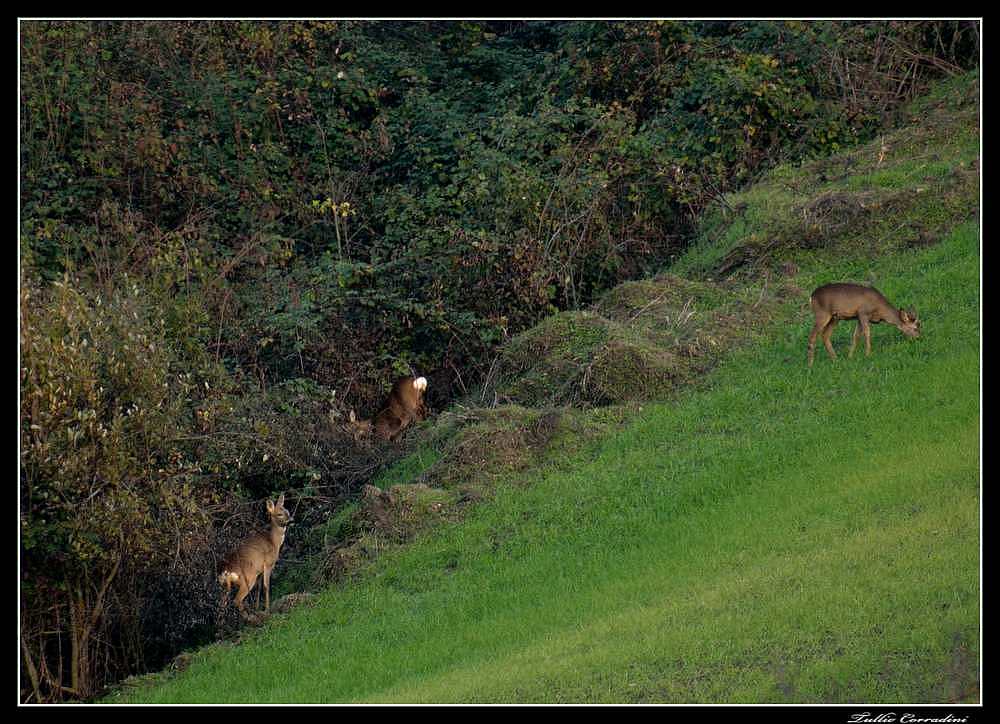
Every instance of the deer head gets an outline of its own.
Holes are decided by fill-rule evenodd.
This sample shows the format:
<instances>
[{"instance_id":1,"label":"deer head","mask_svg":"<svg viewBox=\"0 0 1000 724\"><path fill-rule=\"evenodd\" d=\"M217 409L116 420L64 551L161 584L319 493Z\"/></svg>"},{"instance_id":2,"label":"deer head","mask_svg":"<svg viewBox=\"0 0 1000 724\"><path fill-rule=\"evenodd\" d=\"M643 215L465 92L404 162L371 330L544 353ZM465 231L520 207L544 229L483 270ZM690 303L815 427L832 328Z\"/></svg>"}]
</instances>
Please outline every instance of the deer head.
<instances>
[{"instance_id":1,"label":"deer head","mask_svg":"<svg viewBox=\"0 0 1000 724\"><path fill-rule=\"evenodd\" d=\"M346 427L348 431L352 434L356 442L369 435L372 430L372 424L371 420L360 420L356 418L355 410L351 410L349 414L349 421Z\"/></svg>"},{"instance_id":2,"label":"deer head","mask_svg":"<svg viewBox=\"0 0 1000 724\"><path fill-rule=\"evenodd\" d=\"M267 510L271 520L272 524L280 528L284 528L291 524L293 520L288 510L284 506L284 492L279 497L276 504L269 500L267 502Z\"/></svg>"},{"instance_id":3,"label":"deer head","mask_svg":"<svg viewBox=\"0 0 1000 724\"><path fill-rule=\"evenodd\" d=\"M900 323L898 327L904 334L910 337L915 338L920 336L920 321L915 311L912 309L900 309L899 312Z\"/></svg>"}]
</instances>

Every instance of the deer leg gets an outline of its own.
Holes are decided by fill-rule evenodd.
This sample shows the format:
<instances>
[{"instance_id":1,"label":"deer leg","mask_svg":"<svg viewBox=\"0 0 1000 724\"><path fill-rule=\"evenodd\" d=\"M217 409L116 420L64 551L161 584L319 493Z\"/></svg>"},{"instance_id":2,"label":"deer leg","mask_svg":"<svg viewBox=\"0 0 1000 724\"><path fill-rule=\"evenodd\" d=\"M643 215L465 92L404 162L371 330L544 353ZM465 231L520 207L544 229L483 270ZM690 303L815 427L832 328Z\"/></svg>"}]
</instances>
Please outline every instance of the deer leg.
<instances>
[{"instance_id":1,"label":"deer leg","mask_svg":"<svg viewBox=\"0 0 1000 724\"><path fill-rule=\"evenodd\" d=\"M250 583L248 591L253 591L255 596L254 607L254 612L259 611L260 607L260 586L257 585L260 580L260 573L257 573Z\"/></svg>"},{"instance_id":2,"label":"deer leg","mask_svg":"<svg viewBox=\"0 0 1000 724\"><path fill-rule=\"evenodd\" d=\"M863 329L865 340L866 357L871 355L870 329L870 325L867 317L859 316L859 326Z\"/></svg>"},{"instance_id":3,"label":"deer leg","mask_svg":"<svg viewBox=\"0 0 1000 724\"><path fill-rule=\"evenodd\" d=\"M823 342L831 359L836 360L837 356L831 344L831 337L834 329L838 322L838 319L831 318L824 329L822 334Z\"/></svg>"},{"instance_id":4,"label":"deer leg","mask_svg":"<svg viewBox=\"0 0 1000 724\"><path fill-rule=\"evenodd\" d=\"M830 320L830 317L826 315L817 314L814 326L809 336L808 349L808 363L811 368L813 363L815 342L817 337Z\"/></svg>"},{"instance_id":5,"label":"deer leg","mask_svg":"<svg viewBox=\"0 0 1000 724\"><path fill-rule=\"evenodd\" d=\"M265 610L269 612L269 581L271 570L270 568L265 568L263 574L263 585L265 593Z\"/></svg>"},{"instance_id":6,"label":"deer leg","mask_svg":"<svg viewBox=\"0 0 1000 724\"><path fill-rule=\"evenodd\" d=\"M393 433L392 438L394 440L398 439L399 437L409 424L411 419L408 414L405 418L400 418L398 425L395 429Z\"/></svg>"},{"instance_id":7,"label":"deer leg","mask_svg":"<svg viewBox=\"0 0 1000 724\"><path fill-rule=\"evenodd\" d=\"M244 600L250 592L250 587L247 583L245 578L241 576L239 580L239 588L236 595L235 600L236 605L242 617L246 618L247 615L244 604Z\"/></svg>"},{"instance_id":8,"label":"deer leg","mask_svg":"<svg viewBox=\"0 0 1000 724\"><path fill-rule=\"evenodd\" d=\"M383 439L390 442L398 432L399 421L394 418L384 417L380 419L377 419L375 427L376 434Z\"/></svg>"},{"instance_id":9,"label":"deer leg","mask_svg":"<svg viewBox=\"0 0 1000 724\"><path fill-rule=\"evenodd\" d=\"M395 441L398 436L402 432L403 426L402 422L398 420L394 420L391 425L387 430L386 439L390 441Z\"/></svg>"},{"instance_id":10,"label":"deer leg","mask_svg":"<svg viewBox=\"0 0 1000 724\"><path fill-rule=\"evenodd\" d=\"M255 595L254 610L255 612L260 610L260 601L261 593L260 586L257 585L260 578L260 573L255 578L251 584L251 590L255 590Z\"/></svg>"},{"instance_id":11,"label":"deer leg","mask_svg":"<svg viewBox=\"0 0 1000 724\"><path fill-rule=\"evenodd\" d=\"M861 334L862 328L860 321L857 325L853 334L852 339L851 345L849 351L849 358L852 357Z\"/></svg>"}]
</instances>

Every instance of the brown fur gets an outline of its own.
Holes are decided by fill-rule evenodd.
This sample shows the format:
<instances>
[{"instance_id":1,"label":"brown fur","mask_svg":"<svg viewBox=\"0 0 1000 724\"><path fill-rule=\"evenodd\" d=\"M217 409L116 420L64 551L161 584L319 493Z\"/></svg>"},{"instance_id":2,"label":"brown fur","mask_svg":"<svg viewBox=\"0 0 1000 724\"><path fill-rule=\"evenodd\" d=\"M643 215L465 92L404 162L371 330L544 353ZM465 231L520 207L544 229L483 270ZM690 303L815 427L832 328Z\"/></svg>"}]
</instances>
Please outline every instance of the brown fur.
<instances>
[{"instance_id":1,"label":"brown fur","mask_svg":"<svg viewBox=\"0 0 1000 724\"><path fill-rule=\"evenodd\" d=\"M381 410L373 420L356 420L352 410L349 422L354 430L355 440L373 430L383 440L395 440L412 422L424 420L427 416L427 408L423 398L426 387L426 378L407 376L397 380Z\"/></svg>"},{"instance_id":2,"label":"brown fur","mask_svg":"<svg viewBox=\"0 0 1000 724\"><path fill-rule=\"evenodd\" d=\"M267 507L271 522L270 528L266 531L254 533L247 538L223 560L218 580L224 588L221 605L225 606L231 589L234 584L238 587L235 602L241 614L245 616L244 600L254 587L259 576L263 575L263 585L265 593L265 610L269 610L269 580L284 540L286 527L292 522L289 512L283 507L284 497L283 492L276 504L268 500Z\"/></svg>"},{"instance_id":3,"label":"brown fur","mask_svg":"<svg viewBox=\"0 0 1000 724\"><path fill-rule=\"evenodd\" d=\"M830 340L834 328L839 321L849 319L858 319L858 325L854 333L849 353L851 358L861 334L865 335L866 356L871 355L870 324L885 322L892 324L909 337L920 337L920 322L914 310L897 309L877 290L872 287L846 283L832 283L817 288L811 295L810 302L815 318L815 323L809 337L808 348L808 365L812 367L816 337L820 335L831 359L837 359Z\"/></svg>"}]
</instances>

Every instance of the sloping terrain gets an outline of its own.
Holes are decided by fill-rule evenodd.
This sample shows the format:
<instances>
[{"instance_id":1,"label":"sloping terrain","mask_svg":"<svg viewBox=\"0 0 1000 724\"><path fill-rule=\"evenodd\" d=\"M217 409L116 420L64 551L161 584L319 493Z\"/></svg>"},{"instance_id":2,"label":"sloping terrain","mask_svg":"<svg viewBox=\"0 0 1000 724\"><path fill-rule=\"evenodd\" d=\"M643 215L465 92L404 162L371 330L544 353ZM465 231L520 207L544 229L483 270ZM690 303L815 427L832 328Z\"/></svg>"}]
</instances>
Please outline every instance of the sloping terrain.
<instances>
[{"instance_id":1,"label":"sloping terrain","mask_svg":"<svg viewBox=\"0 0 1000 724\"><path fill-rule=\"evenodd\" d=\"M799 167L781 167L707 216L699 243L665 275L617 287L589 310L557 315L509 343L483 391L420 429L422 444L334 521L310 568L317 595L307 604L245 633L240 643L223 642L192 654L183 670L128 683L107 701L162 702L974 702L979 700L979 195L978 78L966 75L943 85L908 111L908 122L869 145ZM821 351L811 371L805 365L809 289L832 279L872 283L899 306L915 306L923 323L922 338L910 341L886 324L872 329L873 354L830 362ZM854 325L845 323L834 336L834 346L844 350Z\"/></svg>"}]
</instances>

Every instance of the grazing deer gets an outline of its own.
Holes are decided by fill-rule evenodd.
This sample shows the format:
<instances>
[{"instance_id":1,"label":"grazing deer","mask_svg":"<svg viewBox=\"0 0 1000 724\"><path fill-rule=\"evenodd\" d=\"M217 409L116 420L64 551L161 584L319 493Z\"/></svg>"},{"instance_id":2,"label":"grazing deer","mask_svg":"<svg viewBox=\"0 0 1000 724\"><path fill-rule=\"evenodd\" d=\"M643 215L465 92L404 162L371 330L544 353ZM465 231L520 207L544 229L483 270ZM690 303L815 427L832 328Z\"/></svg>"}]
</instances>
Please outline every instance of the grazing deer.
<instances>
[{"instance_id":1,"label":"grazing deer","mask_svg":"<svg viewBox=\"0 0 1000 724\"><path fill-rule=\"evenodd\" d=\"M840 320L858 319L849 352L850 358L853 354L861 333L865 336L866 356L871 355L870 324L887 322L897 327L907 336L913 338L920 336L920 322L914 310L897 309L879 292L872 287L846 283L833 283L819 287L812 293L810 301L815 317L815 324L809 336L808 351L808 365L812 367L816 337L821 334L825 346L831 359L837 359L830 340L834 328Z\"/></svg>"},{"instance_id":2,"label":"grazing deer","mask_svg":"<svg viewBox=\"0 0 1000 724\"><path fill-rule=\"evenodd\" d=\"M284 507L284 492L275 504L268 499L267 508L272 523L267 531L254 533L247 538L223 560L218 581L225 587L222 596L222 608L226 604L231 588L235 583L238 587L234 602L244 618L246 614L243 604L245 598L255 586L258 576L263 575L263 585L265 593L265 610L269 610L269 580L285 537L285 529L292 521L291 515Z\"/></svg>"},{"instance_id":3,"label":"grazing deer","mask_svg":"<svg viewBox=\"0 0 1000 724\"><path fill-rule=\"evenodd\" d=\"M381 411L375 416L374 420L357 420L354 411L350 412L349 419L356 440L373 429L378 436L385 440L395 440L405 428L413 422L427 418L427 409L423 398L427 385L426 377L402 377L396 381L390 394Z\"/></svg>"}]
</instances>

